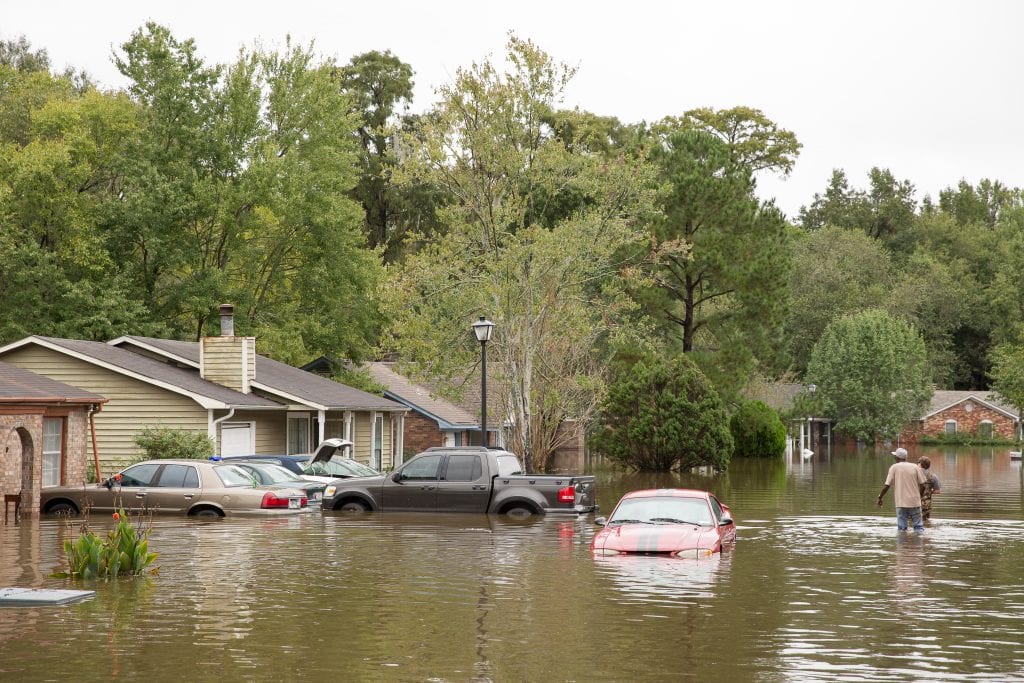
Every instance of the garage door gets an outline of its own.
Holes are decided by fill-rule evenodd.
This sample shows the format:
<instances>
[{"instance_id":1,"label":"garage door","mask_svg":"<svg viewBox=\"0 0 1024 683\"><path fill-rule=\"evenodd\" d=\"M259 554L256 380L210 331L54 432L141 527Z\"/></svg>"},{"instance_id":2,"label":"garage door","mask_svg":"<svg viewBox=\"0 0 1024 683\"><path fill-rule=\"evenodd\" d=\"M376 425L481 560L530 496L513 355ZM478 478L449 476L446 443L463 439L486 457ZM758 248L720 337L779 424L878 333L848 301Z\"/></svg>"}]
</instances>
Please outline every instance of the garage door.
<instances>
[{"instance_id":1,"label":"garage door","mask_svg":"<svg viewBox=\"0 0 1024 683\"><path fill-rule=\"evenodd\" d=\"M221 427L221 456L236 455L246 455L253 454L253 428L251 423L223 423Z\"/></svg>"}]
</instances>

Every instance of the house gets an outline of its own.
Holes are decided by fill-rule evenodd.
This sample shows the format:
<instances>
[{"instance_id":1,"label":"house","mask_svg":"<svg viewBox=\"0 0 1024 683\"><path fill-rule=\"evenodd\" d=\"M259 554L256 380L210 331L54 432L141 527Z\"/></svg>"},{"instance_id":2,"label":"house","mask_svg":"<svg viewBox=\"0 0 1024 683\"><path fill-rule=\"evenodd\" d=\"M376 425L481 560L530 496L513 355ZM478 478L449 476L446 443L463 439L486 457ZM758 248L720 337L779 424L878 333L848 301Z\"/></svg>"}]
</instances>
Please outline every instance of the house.
<instances>
[{"instance_id":1,"label":"house","mask_svg":"<svg viewBox=\"0 0 1024 683\"><path fill-rule=\"evenodd\" d=\"M125 335L106 343L33 336L0 347L0 360L110 399L95 419L100 464L103 472L113 472L139 456L134 437L148 426L165 426L208 434L218 454L274 454L310 452L324 438L341 437L355 442L353 458L384 469L402 462L403 421L408 408L400 403L358 390L256 354L254 337L234 336L232 308L226 305L221 310L221 336L206 337L197 343Z\"/></svg>"},{"instance_id":2,"label":"house","mask_svg":"<svg viewBox=\"0 0 1024 683\"><path fill-rule=\"evenodd\" d=\"M916 442L923 436L933 437L960 433L976 435L981 438L1016 439L1020 429L1020 419L1016 410L1011 406L999 400L990 392L980 391L935 390L926 412L914 423L906 426L900 436L901 442Z\"/></svg>"},{"instance_id":3,"label":"house","mask_svg":"<svg viewBox=\"0 0 1024 683\"><path fill-rule=\"evenodd\" d=\"M17 495L23 511L38 510L41 487L84 481L89 462L89 445L94 444L93 417L108 400L98 395L0 361L0 495Z\"/></svg>"}]
</instances>

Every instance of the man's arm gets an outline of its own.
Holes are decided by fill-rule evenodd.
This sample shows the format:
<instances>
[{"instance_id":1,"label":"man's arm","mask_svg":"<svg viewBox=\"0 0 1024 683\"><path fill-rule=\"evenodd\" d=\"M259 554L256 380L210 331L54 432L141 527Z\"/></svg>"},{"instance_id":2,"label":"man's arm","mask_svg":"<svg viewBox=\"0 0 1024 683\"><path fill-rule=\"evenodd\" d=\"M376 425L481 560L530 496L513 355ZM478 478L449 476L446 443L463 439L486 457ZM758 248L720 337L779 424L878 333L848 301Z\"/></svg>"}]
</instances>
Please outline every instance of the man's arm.
<instances>
[{"instance_id":1,"label":"man's arm","mask_svg":"<svg viewBox=\"0 0 1024 683\"><path fill-rule=\"evenodd\" d=\"M882 508L883 502L883 498L890 487L889 484L884 484L879 495L877 499L877 506Z\"/></svg>"}]
</instances>

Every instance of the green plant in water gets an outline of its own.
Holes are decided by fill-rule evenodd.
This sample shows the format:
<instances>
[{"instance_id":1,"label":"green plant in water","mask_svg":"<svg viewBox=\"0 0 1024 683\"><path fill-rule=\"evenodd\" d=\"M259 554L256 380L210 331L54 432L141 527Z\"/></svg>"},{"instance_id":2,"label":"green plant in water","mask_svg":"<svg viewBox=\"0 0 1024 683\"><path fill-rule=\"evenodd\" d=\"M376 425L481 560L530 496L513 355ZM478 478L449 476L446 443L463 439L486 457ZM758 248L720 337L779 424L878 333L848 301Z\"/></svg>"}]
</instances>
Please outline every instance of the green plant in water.
<instances>
[{"instance_id":1,"label":"green plant in water","mask_svg":"<svg viewBox=\"0 0 1024 683\"><path fill-rule=\"evenodd\" d=\"M82 525L77 539L64 541L64 549L68 560L69 572L57 576L85 579L107 578L138 575L147 570L159 554L149 551L148 541L152 526L143 527L141 521L134 526L125 510L121 509L112 514L117 523L105 538L89 530L87 524ZM151 568L149 573L155 573L158 568Z\"/></svg>"}]
</instances>

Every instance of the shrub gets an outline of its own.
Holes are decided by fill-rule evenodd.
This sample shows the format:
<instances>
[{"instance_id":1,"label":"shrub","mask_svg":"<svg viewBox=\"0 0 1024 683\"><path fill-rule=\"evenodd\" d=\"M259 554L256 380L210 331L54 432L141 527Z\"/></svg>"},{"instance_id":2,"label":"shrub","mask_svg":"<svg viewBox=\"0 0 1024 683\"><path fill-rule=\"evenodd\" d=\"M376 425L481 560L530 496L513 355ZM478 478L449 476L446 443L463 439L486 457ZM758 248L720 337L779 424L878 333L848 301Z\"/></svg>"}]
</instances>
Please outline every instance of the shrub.
<instances>
[{"instance_id":1,"label":"shrub","mask_svg":"<svg viewBox=\"0 0 1024 683\"><path fill-rule=\"evenodd\" d=\"M215 448L213 443L207 435L174 428L158 427L148 427L141 431L135 438L135 442L143 451L143 459L205 459L214 454Z\"/></svg>"},{"instance_id":2,"label":"shrub","mask_svg":"<svg viewBox=\"0 0 1024 683\"><path fill-rule=\"evenodd\" d=\"M78 538L65 540L64 548L69 567L68 573L56 575L82 579L111 578L140 575L157 559L158 553L149 552L148 539L152 529L148 524L144 529L141 523L133 525L125 511L121 509L112 514L117 524L104 538L89 530L86 523L82 525Z\"/></svg>"},{"instance_id":3,"label":"shrub","mask_svg":"<svg viewBox=\"0 0 1024 683\"><path fill-rule=\"evenodd\" d=\"M760 401L746 401L730 418L730 429L734 442L734 457L779 458L785 454L786 429L778 414L766 404Z\"/></svg>"},{"instance_id":4,"label":"shrub","mask_svg":"<svg viewBox=\"0 0 1024 683\"><path fill-rule=\"evenodd\" d=\"M641 359L630 366L619 371L609 387L608 395L602 405L601 422L590 443L594 450L637 470L654 471L683 470L698 466L711 466L720 471L727 468L733 445L724 407L718 394L710 382L688 357L680 355L667 361L651 357Z\"/></svg>"}]
</instances>

